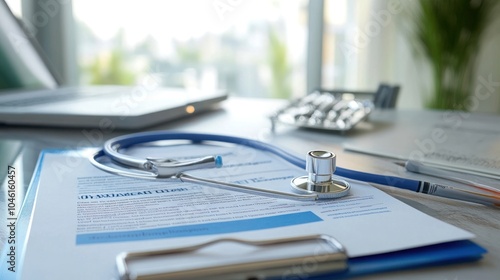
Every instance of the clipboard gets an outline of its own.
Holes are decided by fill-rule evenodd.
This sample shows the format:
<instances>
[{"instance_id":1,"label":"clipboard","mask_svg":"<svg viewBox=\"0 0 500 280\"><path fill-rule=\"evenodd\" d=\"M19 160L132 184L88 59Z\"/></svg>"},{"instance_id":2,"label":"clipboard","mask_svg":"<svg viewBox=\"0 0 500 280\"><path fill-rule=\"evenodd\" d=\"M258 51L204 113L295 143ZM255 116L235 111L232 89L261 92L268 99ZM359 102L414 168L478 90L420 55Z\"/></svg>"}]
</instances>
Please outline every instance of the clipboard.
<instances>
[{"instance_id":1,"label":"clipboard","mask_svg":"<svg viewBox=\"0 0 500 280\"><path fill-rule=\"evenodd\" d=\"M206 267L205 272L213 270L215 279L224 279L223 277L230 276L225 279L234 279L235 273L243 279L257 279L272 278L279 272L292 270L296 274L290 274L288 278L280 274L278 279L301 279L297 276L309 279L344 279L364 275L389 271L454 263L475 261L481 259L486 250L480 246L468 240L450 242L381 254L375 254L351 258L347 258L346 252L342 245L334 242L332 248L337 248L338 252L330 254L329 258L333 261L333 265L327 262L323 270L313 270L308 266L311 255L305 255L298 259L291 260L285 269L281 262L286 255L279 255L273 265L268 268L269 273L255 274L244 274L244 269L248 262L237 264L230 269L218 269L216 264ZM28 235L38 189L40 182L42 155L39 160L35 173L18 218L18 243L17 252L19 252L18 265L23 266L22 260ZM126 261L127 265L140 259L141 252L131 252L119 256L118 263ZM313 240L324 242L325 236L317 237L305 236L295 240L285 240L284 244L297 246L297 242ZM19 279L17 274L11 273L4 268L0 272L0 279ZM261 262L249 267L250 272L267 272L263 265L268 265ZM227 241L245 243L233 240L219 240L209 244L196 245L196 247L204 247ZM7 260L7 247L2 251L1 262L5 264ZM181 251L186 251L190 253L197 250L192 244L188 248L182 247ZM274 244L277 240L265 241L264 245ZM241 260L241 255L234 258ZM53 151L53 153L60 153L60 151ZM175 279L183 279L177 277Z\"/></svg>"},{"instance_id":2,"label":"clipboard","mask_svg":"<svg viewBox=\"0 0 500 280\"><path fill-rule=\"evenodd\" d=\"M233 239L219 239L212 242L185 247L165 250L130 252L125 252L117 256L116 263L121 280L161 279L166 280L172 279L191 280L203 278L209 280L227 280L300 279L345 279L378 273L407 269L481 260L483 254L488 251L471 241L458 241L375 255L353 258L348 258L342 245L332 237L327 235L319 235L317 236L305 236L291 239L271 240L256 242ZM220 242L238 242L255 246L273 247L281 245L296 246L302 242L322 242L328 245L333 251L320 253L316 251L312 254L299 257L292 257L286 256L273 260L242 262L222 266L218 265L202 267L179 271L168 271L168 263L164 263L160 270L139 273L132 268L134 262L151 261L160 256L188 254Z\"/></svg>"}]
</instances>

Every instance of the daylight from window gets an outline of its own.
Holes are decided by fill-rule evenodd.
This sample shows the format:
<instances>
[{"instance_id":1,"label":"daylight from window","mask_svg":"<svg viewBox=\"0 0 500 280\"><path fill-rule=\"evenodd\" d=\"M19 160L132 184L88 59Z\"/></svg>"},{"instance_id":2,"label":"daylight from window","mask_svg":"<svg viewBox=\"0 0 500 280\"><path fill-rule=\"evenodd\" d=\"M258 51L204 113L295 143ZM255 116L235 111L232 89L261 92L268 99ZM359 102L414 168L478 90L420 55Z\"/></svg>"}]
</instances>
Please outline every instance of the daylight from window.
<instances>
[{"instance_id":1,"label":"daylight from window","mask_svg":"<svg viewBox=\"0 0 500 280\"><path fill-rule=\"evenodd\" d=\"M252 1L219 0L159 1L146 0L136 1L116 1L74 0L73 7L76 29L78 60L80 71L80 84L136 84L146 77L154 77L163 86L194 87L204 89L227 88L233 95L242 96L284 98L304 95L306 86L307 1L268 1L264 0Z\"/></svg>"}]
</instances>

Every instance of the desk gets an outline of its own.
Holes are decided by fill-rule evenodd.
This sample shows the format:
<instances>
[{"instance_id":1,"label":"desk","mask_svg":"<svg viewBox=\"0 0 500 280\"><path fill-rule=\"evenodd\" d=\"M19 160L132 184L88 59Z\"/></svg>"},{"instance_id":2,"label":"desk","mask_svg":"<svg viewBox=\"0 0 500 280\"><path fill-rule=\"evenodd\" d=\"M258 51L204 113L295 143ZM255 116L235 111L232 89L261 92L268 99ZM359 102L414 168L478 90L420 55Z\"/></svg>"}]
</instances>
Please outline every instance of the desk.
<instances>
[{"instance_id":1,"label":"desk","mask_svg":"<svg viewBox=\"0 0 500 280\"><path fill-rule=\"evenodd\" d=\"M369 136L371 131L378 128L374 125L383 126L400 125L412 120L416 114L427 121L440 117L438 113L423 114L421 112L387 111L372 114L370 123L362 124L357 130L345 135L280 126L274 134L270 131L271 125L268 116L285 103L280 100L271 100L231 98L222 104L221 110L216 111L146 129L150 130L169 129L193 132L215 133L246 137L270 143L301 155L312 149L324 149L334 151L338 156L337 165L348 168L391 175L400 175L397 166L387 159L343 151L342 146L344 142ZM362 279L411 279L497 279L500 274L500 219L499 210L477 205L443 199L381 186L376 186L415 208L437 218L472 232L478 236L474 241L489 251L482 260L478 262L418 269L407 271L400 271L369 276ZM105 140L118 135L129 133L129 131L105 131L97 129L70 129L48 128L2 127L0 134L0 142L8 144L13 154L19 154L18 159L22 159L22 168L19 173L24 180L19 185L19 193L23 194L27 187L40 150L46 148L72 149L81 147L102 145ZM0 195L0 219L6 222L6 192L3 185ZM5 245L6 229L3 225L0 230L0 244ZM6 172L8 161L0 167L2 172ZM409 177L427 179L420 175L408 174Z\"/></svg>"}]
</instances>

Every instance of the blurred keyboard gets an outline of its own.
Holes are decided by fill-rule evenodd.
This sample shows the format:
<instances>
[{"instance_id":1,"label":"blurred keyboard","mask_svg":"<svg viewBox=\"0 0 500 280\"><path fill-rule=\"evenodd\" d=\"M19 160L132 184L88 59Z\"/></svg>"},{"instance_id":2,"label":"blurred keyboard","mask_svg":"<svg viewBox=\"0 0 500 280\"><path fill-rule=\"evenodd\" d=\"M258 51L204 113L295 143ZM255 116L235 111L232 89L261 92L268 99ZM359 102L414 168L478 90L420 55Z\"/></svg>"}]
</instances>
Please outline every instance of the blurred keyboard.
<instances>
[{"instance_id":1,"label":"blurred keyboard","mask_svg":"<svg viewBox=\"0 0 500 280\"><path fill-rule=\"evenodd\" d=\"M280 123L292 125L299 127L321 129L344 132L350 130L357 124L367 118L374 108L373 100L363 100L355 99L354 94L344 93L346 94L316 91L298 99L293 101L285 107L279 110L271 119L274 125L279 122Z\"/></svg>"}]
</instances>

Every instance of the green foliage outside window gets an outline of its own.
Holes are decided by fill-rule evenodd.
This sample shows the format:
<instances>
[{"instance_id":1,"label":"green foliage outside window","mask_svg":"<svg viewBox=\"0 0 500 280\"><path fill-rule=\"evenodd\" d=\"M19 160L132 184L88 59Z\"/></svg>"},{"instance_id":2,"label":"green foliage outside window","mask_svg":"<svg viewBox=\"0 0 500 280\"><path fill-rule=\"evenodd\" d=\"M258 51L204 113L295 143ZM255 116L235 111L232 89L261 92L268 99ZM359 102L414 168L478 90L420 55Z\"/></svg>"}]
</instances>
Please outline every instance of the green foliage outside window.
<instances>
[{"instance_id":1,"label":"green foliage outside window","mask_svg":"<svg viewBox=\"0 0 500 280\"><path fill-rule=\"evenodd\" d=\"M290 81L290 75L291 71L288 60L287 49L286 43L282 41L279 35L276 30L270 28L269 35L269 45L268 62L271 69L272 78L271 83L271 93L272 97L286 99L290 98L292 91Z\"/></svg>"},{"instance_id":2,"label":"green foliage outside window","mask_svg":"<svg viewBox=\"0 0 500 280\"><path fill-rule=\"evenodd\" d=\"M117 46L106 56L96 56L90 64L83 69L89 76L90 84L107 85L107 84L122 85L132 85L135 83L136 75L133 69L129 70L127 67L127 57L125 51L122 46L124 41L124 31L120 29L115 39L115 43Z\"/></svg>"},{"instance_id":3,"label":"green foliage outside window","mask_svg":"<svg viewBox=\"0 0 500 280\"><path fill-rule=\"evenodd\" d=\"M99 58L95 58L94 62L89 66L88 71L90 75L90 84L108 84L127 85L131 85L135 83L135 74L131 71L127 70L125 60L125 56L123 52L119 49L115 49L110 54L109 58L105 59Z\"/></svg>"}]
</instances>

